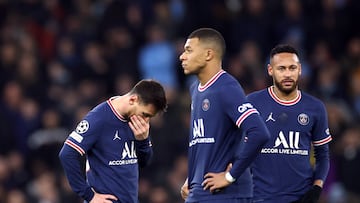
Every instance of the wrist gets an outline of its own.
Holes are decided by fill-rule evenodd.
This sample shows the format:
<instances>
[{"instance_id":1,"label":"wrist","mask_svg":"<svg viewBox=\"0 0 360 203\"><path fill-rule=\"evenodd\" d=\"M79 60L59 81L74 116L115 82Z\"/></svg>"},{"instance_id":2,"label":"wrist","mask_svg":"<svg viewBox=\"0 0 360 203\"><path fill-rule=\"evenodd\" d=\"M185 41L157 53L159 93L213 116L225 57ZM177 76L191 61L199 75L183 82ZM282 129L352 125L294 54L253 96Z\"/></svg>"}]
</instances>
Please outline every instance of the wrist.
<instances>
[{"instance_id":1,"label":"wrist","mask_svg":"<svg viewBox=\"0 0 360 203\"><path fill-rule=\"evenodd\" d=\"M88 202L90 202L93 198L95 194L95 193L91 187L90 187L86 188L86 189L82 197L82 198Z\"/></svg>"},{"instance_id":2,"label":"wrist","mask_svg":"<svg viewBox=\"0 0 360 203\"><path fill-rule=\"evenodd\" d=\"M236 179L229 173L231 172L226 172L225 177L226 180L230 183L232 183L236 181Z\"/></svg>"}]
</instances>

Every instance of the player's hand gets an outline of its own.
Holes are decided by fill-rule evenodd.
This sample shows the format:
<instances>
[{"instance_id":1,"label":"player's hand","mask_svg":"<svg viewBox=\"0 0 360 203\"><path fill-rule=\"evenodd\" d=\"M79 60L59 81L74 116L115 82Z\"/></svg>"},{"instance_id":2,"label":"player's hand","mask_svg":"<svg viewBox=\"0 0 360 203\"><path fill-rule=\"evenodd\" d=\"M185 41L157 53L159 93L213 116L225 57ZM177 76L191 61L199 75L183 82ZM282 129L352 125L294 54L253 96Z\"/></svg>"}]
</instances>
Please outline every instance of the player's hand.
<instances>
[{"instance_id":1,"label":"player's hand","mask_svg":"<svg viewBox=\"0 0 360 203\"><path fill-rule=\"evenodd\" d=\"M232 166L231 162L227 167L226 171L218 173L214 173L208 172L210 173L205 174L204 179L205 179L202 184L204 190L210 189L210 192L217 192L221 189L231 184L230 182L226 180L225 175L228 171L229 172Z\"/></svg>"},{"instance_id":2,"label":"player's hand","mask_svg":"<svg viewBox=\"0 0 360 203\"><path fill-rule=\"evenodd\" d=\"M304 195L298 202L301 203L317 203L320 197L320 196L322 189L321 187L317 185L313 185L310 190L307 191Z\"/></svg>"},{"instance_id":3,"label":"player's hand","mask_svg":"<svg viewBox=\"0 0 360 203\"><path fill-rule=\"evenodd\" d=\"M186 198L187 198L189 194L188 183L188 179L186 179L186 180L181 188L181 191L180 192L183 199L186 200Z\"/></svg>"},{"instance_id":4,"label":"player's hand","mask_svg":"<svg viewBox=\"0 0 360 203\"><path fill-rule=\"evenodd\" d=\"M136 140L140 140L139 141L147 139L149 135L149 133L150 123L149 125L150 120L148 119L146 119L141 116L137 115L134 115L130 117L130 120L129 125L134 134Z\"/></svg>"},{"instance_id":5,"label":"player's hand","mask_svg":"<svg viewBox=\"0 0 360 203\"><path fill-rule=\"evenodd\" d=\"M93 198L90 202L91 203L110 203L114 202L111 200L113 200L117 201L118 199L113 195L107 194L103 194L95 193L94 197Z\"/></svg>"}]
</instances>

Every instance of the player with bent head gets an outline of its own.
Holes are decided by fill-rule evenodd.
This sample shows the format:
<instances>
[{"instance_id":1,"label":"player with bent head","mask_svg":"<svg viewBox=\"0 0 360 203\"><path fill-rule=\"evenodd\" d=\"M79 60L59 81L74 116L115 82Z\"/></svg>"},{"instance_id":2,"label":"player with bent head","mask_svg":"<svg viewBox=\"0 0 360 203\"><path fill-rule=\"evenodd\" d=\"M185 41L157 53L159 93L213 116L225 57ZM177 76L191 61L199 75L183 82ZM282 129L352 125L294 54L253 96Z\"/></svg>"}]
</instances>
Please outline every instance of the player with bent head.
<instances>
[{"instance_id":1,"label":"player with bent head","mask_svg":"<svg viewBox=\"0 0 360 203\"><path fill-rule=\"evenodd\" d=\"M263 148L251 167L253 173L254 185L254 202L261 203L314 203L318 201L322 188L324 182L327 176L329 168L329 152L328 143L332 139L329 132L327 116L324 104L319 100L312 96L298 89L299 78L301 74L301 66L298 53L296 49L289 45L278 45L270 52L270 64L268 64L268 74L273 78L273 85L265 89L249 94L248 98L255 106L258 110L271 134L271 138ZM315 152L316 165L314 170L310 162L310 152L313 145Z\"/></svg>"},{"instance_id":2,"label":"player with bent head","mask_svg":"<svg viewBox=\"0 0 360 203\"><path fill-rule=\"evenodd\" d=\"M123 202L134 203L138 203L138 188L139 168L147 165L153 153L149 136L150 118L156 115L158 112L165 111L167 106L164 89L158 82L151 80L142 80L133 87L131 91L124 95L113 97L92 109L78 125L76 129L71 133L65 142L60 152L59 156L69 182L74 192L75 192L87 202L93 203L114 202L118 203ZM85 178L85 171L82 171L80 157L86 156L89 167L86 174L87 180Z\"/></svg>"}]
</instances>

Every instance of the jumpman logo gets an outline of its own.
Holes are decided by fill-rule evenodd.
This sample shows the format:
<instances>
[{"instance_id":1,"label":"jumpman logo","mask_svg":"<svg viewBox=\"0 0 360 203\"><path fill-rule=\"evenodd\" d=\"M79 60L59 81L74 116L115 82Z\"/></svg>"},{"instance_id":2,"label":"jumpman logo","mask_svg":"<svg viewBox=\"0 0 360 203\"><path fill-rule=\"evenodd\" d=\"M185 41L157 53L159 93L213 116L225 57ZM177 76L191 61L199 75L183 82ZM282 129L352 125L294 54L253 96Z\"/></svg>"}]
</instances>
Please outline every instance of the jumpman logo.
<instances>
[{"instance_id":1,"label":"jumpman logo","mask_svg":"<svg viewBox=\"0 0 360 203\"><path fill-rule=\"evenodd\" d=\"M275 121L275 119L273 117L273 113L271 112L265 122L272 121L276 122Z\"/></svg>"},{"instance_id":2,"label":"jumpman logo","mask_svg":"<svg viewBox=\"0 0 360 203\"><path fill-rule=\"evenodd\" d=\"M118 130L117 130L113 139L114 140L118 139L121 140L121 139L118 134Z\"/></svg>"}]
</instances>

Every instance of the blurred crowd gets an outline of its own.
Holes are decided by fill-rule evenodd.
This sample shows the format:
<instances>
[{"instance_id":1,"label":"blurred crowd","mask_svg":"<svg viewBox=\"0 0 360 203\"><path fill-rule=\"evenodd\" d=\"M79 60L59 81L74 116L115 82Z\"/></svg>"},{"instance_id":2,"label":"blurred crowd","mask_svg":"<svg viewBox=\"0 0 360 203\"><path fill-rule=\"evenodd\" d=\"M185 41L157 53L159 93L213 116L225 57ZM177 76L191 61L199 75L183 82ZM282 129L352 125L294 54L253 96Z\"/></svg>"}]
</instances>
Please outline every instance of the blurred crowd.
<instances>
[{"instance_id":1,"label":"blurred crowd","mask_svg":"<svg viewBox=\"0 0 360 203\"><path fill-rule=\"evenodd\" d=\"M125 93L141 78L154 78L165 86L169 102L168 112L152 120L151 131L155 158L150 166L140 171L139 196L141 203L182 203L179 191L187 175L187 147L190 101L187 89L194 78L184 76L178 58L188 34L195 29L202 27L211 27L220 30L228 44L223 68L237 78L248 93L270 85L266 70L269 50L277 43L289 43L300 49L303 72L300 88L321 99L326 104L330 128L333 139L330 145L331 153L331 168L321 199L321 203L351 203L360 202L360 105L360 1L350 0L186 0L0 0L0 203L78 203L83 202L71 190L61 168L57 155L65 139L85 114L94 106L112 96Z\"/></svg>"}]
</instances>

